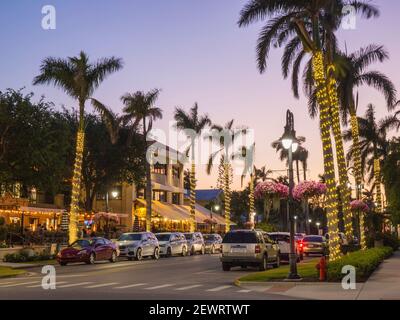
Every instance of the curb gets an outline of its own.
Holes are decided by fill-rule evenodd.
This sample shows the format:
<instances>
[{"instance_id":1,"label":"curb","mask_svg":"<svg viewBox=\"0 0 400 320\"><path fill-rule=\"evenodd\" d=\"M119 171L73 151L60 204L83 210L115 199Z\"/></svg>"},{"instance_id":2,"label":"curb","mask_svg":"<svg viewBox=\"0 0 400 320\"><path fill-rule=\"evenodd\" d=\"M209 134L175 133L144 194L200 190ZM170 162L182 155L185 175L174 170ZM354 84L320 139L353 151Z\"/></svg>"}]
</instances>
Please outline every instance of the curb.
<instances>
[{"instance_id":1,"label":"curb","mask_svg":"<svg viewBox=\"0 0 400 320\"><path fill-rule=\"evenodd\" d=\"M234 286L241 287L247 285L259 286L263 286L268 287L277 285L282 286L294 287L297 286L334 286L340 284L340 282L295 282L297 281L291 282L285 282L283 281L279 282L273 281L275 282L265 282L245 281L241 281L237 278L234 282Z\"/></svg>"}]
</instances>

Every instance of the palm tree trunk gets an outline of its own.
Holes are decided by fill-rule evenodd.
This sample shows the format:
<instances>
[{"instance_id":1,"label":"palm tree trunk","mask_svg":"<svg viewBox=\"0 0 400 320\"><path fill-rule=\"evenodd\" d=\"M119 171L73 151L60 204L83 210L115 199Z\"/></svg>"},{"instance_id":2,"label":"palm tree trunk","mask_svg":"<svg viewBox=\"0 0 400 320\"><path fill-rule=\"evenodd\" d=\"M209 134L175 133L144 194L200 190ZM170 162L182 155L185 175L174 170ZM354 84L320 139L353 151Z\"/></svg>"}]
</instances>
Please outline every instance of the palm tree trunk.
<instances>
[{"instance_id":1,"label":"palm tree trunk","mask_svg":"<svg viewBox=\"0 0 400 320\"><path fill-rule=\"evenodd\" d=\"M147 140L146 118L143 118L143 134L145 146L146 146L145 151L145 160L146 182L146 230L147 232L151 232L151 225L152 205L152 192L151 171L151 165L148 160L146 156L148 147Z\"/></svg>"},{"instance_id":2,"label":"palm tree trunk","mask_svg":"<svg viewBox=\"0 0 400 320\"><path fill-rule=\"evenodd\" d=\"M344 220L345 234L350 241L353 237L352 214L350 206L350 201L351 197L350 190L348 186L349 181L347 171L341 127L339 112L339 103L337 91L337 84L333 74L328 74L327 84L328 96L331 108L331 119L336 149L336 158L339 171L339 181L340 185L339 189L341 200ZM335 69L334 65L329 65L328 69L328 73L333 73Z\"/></svg>"},{"instance_id":3,"label":"palm tree trunk","mask_svg":"<svg viewBox=\"0 0 400 320\"><path fill-rule=\"evenodd\" d=\"M231 214L230 207L231 203L230 184L230 167L229 163L225 162L224 167L224 201L225 225L225 231L226 233L230 231L230 212Z\"/></svg>"},{"instance_id":4,"label":"palm tree trunk","mask_svg":"<svg viewBox=\"0 0 400 320\"><path fill-rule=\"evenodd\" d=\"M254 174L251 174L250 177L249 194L249 215L253 215L254 212L255 214L255 206L254 189ZM251 220L250 218L249 221Z\"/></svg>"},{"instance_id":5,"label":"palm tree trunk","mask_svg":"<svg viewBox=\"0 0 400 320\"><path fill-rule=\"evenodd\" d=\"M374 162L374 175L376 195L376 210L378 213L382 213L382 200L381 181L380 165L380 161L379 159L375 157Z\"/></svg>"},{"instance_id":6,"label":"palm tree trunk","mask_svg":"<svg viewBox=\"0 0 400 320\"><path fill-rule=\"evenodd\" d=\"M352 136L353 150L354 154L353 155L354 173L356 185L356 189L357 199L360 199L361 188L363 177L362 173L361 160L361 153L359 139L359 128L358 121L354 104L349 108L350 112L350 116L351 130ZM360 240L360 245L362 250L365 250L367 248L366 243L365 230L364 213L360 211L359 216Z\"/></svg>"},{"instance_id":7,"label":"palm tree trunk","mask_svg":"<svg viewBox=\"0 0 400 320\"><path fill-rule=\"evenodd\" d=\"M78 239L78 224L79 206L79 202L81 187L82 165L84 146L85 135L84 130L83 119L81 116L79 128L77 134L76 148L74 166L72 181L71 205L69 219L69 244L71 244Z\"/></svg>"},{"instance_id":8,"label":"palm tree trunk","mask_svg":"<svg viewBox=\"0 0 400 320\"><path fill-rule=\"evenodd\" d=\"M196 187L196 181L195 177L196 175L196 166L194 162L194 160L192 163L190 175L190 232L194 232L196 223L195 216L195 211L196 197L195 193Z\"/></svg>"},{"instance_id":9,"label":"palm tree trunk","mask_svg":"<svg viewBox=\"0 0 400 320\"><path fill-rule=\"evenodd\" d=\"M338 211L337 213L338 202L336 190L336 181L331 137L330 133L331 127L329 109L329 101L328 92L326 86L326 78L324 64L324 60L322 51L315 51L312 58L313 68L313 76L317 90L317 100L320 110L320 126L323 149L324 165L324 172L326 180L327 189L326 202L327 218L328 222L329 244L329 255L330 261L334 261L340 257L340 250L338 234Z\"/></svg>"},{"instance_id":10,"label":"palm tree trunk","mask_svg":"<svg viewBox=\"0 0 400 320\"><path fill-rule=\"evenodd\" d=\"M296 160L296 168L297 180L299 184L300 182L300 177L299 164L299 160Z\"/></svg>"}]
</instances>

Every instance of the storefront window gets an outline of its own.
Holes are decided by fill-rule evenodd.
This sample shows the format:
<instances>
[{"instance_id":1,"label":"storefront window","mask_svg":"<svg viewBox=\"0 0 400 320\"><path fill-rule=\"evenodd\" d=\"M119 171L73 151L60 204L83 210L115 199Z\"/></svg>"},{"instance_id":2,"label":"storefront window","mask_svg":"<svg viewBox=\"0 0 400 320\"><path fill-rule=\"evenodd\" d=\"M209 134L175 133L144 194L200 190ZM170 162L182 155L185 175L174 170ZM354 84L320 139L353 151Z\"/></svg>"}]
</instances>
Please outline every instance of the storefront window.
<instances>
[{"instance_id":1,"label":"storefront window","mask_svg":"<svg viewBox=\"0 0 400 320\"><path fill-rule=\"evenodd\" d=\"M167 165L163 164L156 163L152 168L152 173L163 175L166 175L167 173Z\"/></svg>"},{"instance_id":2,"label":"storefront window","mask_svg":"<svg viewBox=\"0 0 400 320\"><path fill-rule=\"evenodd\" d=\"M180 194L178 193L173 193L172 196L172 203L176 205L180 205Z\"/></svg>"},{"instance_id":3,"label":"storefront window","mask_svg":"<svg viewBox=\"0 0 400 320\"><path fill-rule=\"evenodd\" d=\"M153 200L155 201L159 201L166 202L167 198L167 196L166 191L153 191Z\"/></svg>"}]
</instances>

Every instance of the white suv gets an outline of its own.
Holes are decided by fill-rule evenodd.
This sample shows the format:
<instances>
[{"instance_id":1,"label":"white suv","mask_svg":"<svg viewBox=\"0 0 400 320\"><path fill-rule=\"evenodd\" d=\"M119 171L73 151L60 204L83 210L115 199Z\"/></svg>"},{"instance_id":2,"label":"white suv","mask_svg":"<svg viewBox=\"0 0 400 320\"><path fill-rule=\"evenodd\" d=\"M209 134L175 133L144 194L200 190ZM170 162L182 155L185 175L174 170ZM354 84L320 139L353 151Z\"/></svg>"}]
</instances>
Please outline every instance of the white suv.
<instances>
[{"instance_id":1,"label":"white suv","mask_svg":"<svg viewBox=\"0 0 400 320\"><path fill-rule=\"evenodd\" d=\"M280 251L280 256L281 260L288 261L289 261L290 247L290 233L286 232L271 232L267 233L270 238L278 244ZM298 244L295 238L296 251L297 261L299 263L302 258L302 254L300 248L298 248Z\"/></svg>"},{"instance_id":2,"label":"white suv","mask_svg":"<svg viewBox=\"0 0 400 320\"><path fill-rule=\"evenodd\" d=\"M159 233L155 234L158 240L160 249L160 255L166 256L168 257L173 255L177 255L186 256L188 249L188 245L185 237L182 233L176 232L171 233Z\"/></svg>"}]
</instances>

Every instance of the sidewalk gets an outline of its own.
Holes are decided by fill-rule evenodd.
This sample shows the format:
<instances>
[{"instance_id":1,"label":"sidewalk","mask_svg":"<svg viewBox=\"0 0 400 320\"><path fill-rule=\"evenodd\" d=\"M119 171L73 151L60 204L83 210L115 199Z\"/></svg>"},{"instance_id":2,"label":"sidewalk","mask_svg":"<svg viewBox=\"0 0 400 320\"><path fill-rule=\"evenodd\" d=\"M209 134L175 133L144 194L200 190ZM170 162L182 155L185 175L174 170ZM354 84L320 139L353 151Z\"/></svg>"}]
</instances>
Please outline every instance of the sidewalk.
<instances>
[{"instance_id":1,"label":"sidewalk","mask_svg":"<svg viewBox=\"0 0 400 320\"><path fill-rule=\"evenodd\" d=\"M400 300L400 251L397 251L391 258L383 262L373 274L366 283L357 283L356 290L344 290L340 283L294 283L270 282L262 283L246 282L236 283L244 289L251 290L258 292L278 294L284 296L292 298L319 300Z\"/></svg>"}]
</instances>

